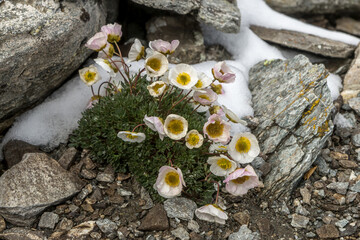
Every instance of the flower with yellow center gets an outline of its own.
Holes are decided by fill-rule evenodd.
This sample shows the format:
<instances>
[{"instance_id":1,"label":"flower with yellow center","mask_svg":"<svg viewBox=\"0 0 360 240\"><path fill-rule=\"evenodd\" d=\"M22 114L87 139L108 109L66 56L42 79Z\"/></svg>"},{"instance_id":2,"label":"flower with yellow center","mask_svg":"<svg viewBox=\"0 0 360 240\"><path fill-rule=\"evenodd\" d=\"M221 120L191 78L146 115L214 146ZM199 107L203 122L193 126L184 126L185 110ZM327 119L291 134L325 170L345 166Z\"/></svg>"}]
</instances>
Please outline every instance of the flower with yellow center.
<instances>
[{"instance_id":1,"label":"flower with yellow center","mask_svg":"<svg viewBox=\"0 0 360 240\"><path fill-rule=\"evenodd\" d=\"M210 105L217 100L218 97L217 94L210 89L205 89L203 90L199 90L194 92L193 97L194 101L202 105L208 106L209 105Z\"/></svg>"},{"instance_id":2,"label":"flower with yellow center","mask_svg":"<svg viewBox=\"0 0 360 240\"><path fill-rule=\"evenodd\" d=\"M249 165L248 165L244 168L240 168L231 173L224 181L225 184L226 182L226 189L229 193L234 195L236 196L240 196L245 195L248 191L248 190L253 188L259 186L260 184L258 177L253 168Z\"/></svg>"},{"instance_id":3,"label":"flower with yellow center","mask_svg":"<svg viewBox=\"0 0 360 240\"><path fill-rule=\"evenodd\" d=\"M156 81L151 84L147 86L147 88L151 96L156 97L158 97L162 95L166 89L167 85L162 81Z\"/></svg>"},{"instance_id":4,"label":"flower with yellow center","mask_svg":"<svg viewBox=\"0 0 360 240\"><path fill-rule=\"evenodd\" d=\"M153 187L159 194L161 196L165 198L170 198L175 197L180 195L182 190L183 186L186 186L183 177L181 170L178 168L176 169L172 167L166 166L164 166L160 168L158 176L156 182Z\"/></svg>"},{"instance_id":5,"label":"flower with yellow center","mask_svg":"<svg viewBox=\"0 0 360 240\"><path fill-rule=\"evenodd\" d=\"M179 140L184 137L186 136L188 128L188 123L186 119L181 116L175 114L171 114L167 116L165 120L164 127L165 134L170 138L174 140Z\"/></svg>"},{"instance_id":6,"label":"flower with yellow center","mask_svg":"<svg viewBox=\"0 0 360 240\"><path fill-rule=\"evenodd\" d=\"M222 155L218 156L208 157L207 163L211 165L210 168L210 170L214 175L219 176L225 176L229 174L235 170L237 166L237 163L231 160L227 157L224 155Z\"/></svg>"},{"instance_id":7,"label":"flower with yellow center","mask_svg":"<svg viewBox=\"0 0 360 240\"><path fill-rule=\"evenodd\" d=\"M145 60L145 68L149 77L157 77L161 76L167 71L168 67L168 60L163 54L154 52L154 54L149 57Z\"/></svg>"},{"instance_id":8,"label":"flower with yellow center","mask_svg":"<svg viewBox=\"0 0 360 240\"><path fill-rule=\"evenodd\" d=\"M90 65L89 67L85 67L85 68L79 70L80 79L88 86L90 86L92 85L101 79L101 77L97 69L94 65Z\"/></svg>"},{"instance_id":9,"label":"flower with yellow center","mask_svg":"<svg viewBox=\"0 0 360 240\"><path fill-rule=\"evenodd\" d=\"M198 80L197 71L191 66L187 64L179 64L174 67L175 68L170 69L169 73L169 77L170 83L177 87L181 89L190 89L196 84Z\"/></svg>"},{"instance_id":10,"label":"flower with yellow center","mask_svg":"<svg viewBox=\"0 0 360 240\"><path fill-rule=\"evenodd\" d=\"M203 206L195 210L195 215L201 220L207 221L210 222L215 222L221 224L225 224L225 222L228 218L227 214L218 206L215 204L209 204L204 206Z\"/></svg>"},{"instance_id":11,"label":"flower with yellow center","mask_svg":"<svg viewBox=\"0 0 360 240\"><path fill-rule=\"evenodd\" d=\"M224 90L222 89L222 85L220 84L216 84L212 83L211 86L211 88L216 94L221 95L219 94L224 94Z\"/></svg>"},{"instance_id":12,"label":"flower with yellow center","mask_svg":"<svg viewBox=\"0 0 360 240\"><path fill-rule=\"evenodd\" d=\"M190 149L197 148L201 147L203 143L203 139L204 139L202 135L196 130L193 130L189 131L185 138L186 146Z\"/></svg>"},{"instance_id":13,"label":"flower with yellow center","mask_svg":"<svg viewBox=\"0 0 360 240\"><path fill-rule=\"evenodd\" d=\"M129 62L138 61L144 57L145 53L145 48L138 39L135 39L134 43L132 45L128 54L128 58Z\"/></svg>"},{"instance_id":14,"label":"flower with yellow center","mask_svg":"<svg viewBox=\"0 0 360 240\"><path fill-rule=\"evenodd\" d=\"M201 72L202 73L198 73L198 80L197 82L193 87L194 90L199 90L203 89L207 87L212 83L212 79L208 77L205 73Z\"/></svg>"},{"instance_id":15,"label":"flower with yellow center","mask_svg":"<svg viewBox=\"0 0 360 240\"><path fill-rule=\"evenodd\" d=\"M227 153L228 149L227 145L226 145L219 143L214 143L210 145L209 150L210 153Z\"/></svg>"},{"instance_id":16,"label":"flower with yellow center","mask_svg":"<svg viewBox=\"0 0 360 240\"><path fill-rule=\"evenodd\" d=\"M144 133L139 133L127 131L122 131L118 132L117 136L121 139L126 142L135 142L139 143L145 140L146 137Z\"/></svg>"},{"instance_id":17,"label":"flower with yellow center","mask_svg":"<svg viewBox=\"0 0 360 240\"><path fill-rule=\"evenodd\" d=\"M219 142L225 144L229 141L230 137L230 128L231 128L230 124L223 120L220 115L214 114L210 116L208 120L205 124L203 128L203 130L204 134L208 136L209 139L215 142Z\"/></svg>"},{"instance_id":18,"label":"flower with yellow center","mask_svg":"<svg viewBox=\"0 0 360 240\"><path fill-rule=\"evenodd\" d=\"M252 134L248 132L244 132L246 133L240 133L234 136L231 141L229 145L229 149L228 151L231 157L236 161L241 164L248 163L252 162L254 158L258 156L260 152L260 149L256 137Z\"/></svg>"},{"instance_id":19,"label":"flower with yellow center","mask_svg":"<svg viewBox=\"0 0 360 240\"><path fill-rule=\"evenodd\" d=\"M226 107L227 106L222 105L222 108L225 114L225 115L231 122L236 123L240 123L245 126L247 125L246 121L240 119L236 114Z\"/></svg>"},{"instance_id":20,"label":"flower with yellow center","mask_svg":"<svg viewBox=\"0 0 360 240\"><path fill-rule=\"evenodd\" d=\"M145 119L143 119L146 125L152 130L158 132L160 139L163 140L165 135L163 121L164 120L160 118L155 116L149 117L146 114L144 118Z\"/></svg>"},{"instance_id":21,"label":"flower with yellow center","mask_svg":"<svg viewBox=\"0 0 360 240\"><path fill-rule=\"evenodd\" d=\"M94 59L94 60L96 63L97 64L108 73L109 73L110 77L114 77L116 76L116 72L118 72L118 70L116 66L108 60L107 59L99 58Z\"/></svg>"},{"instance_id":22,"label":"flower with yellow center","mask_svg":"<svg viewBox=\"0 0 360 240\"><path fill-rule=\"evenodd\" d=\"M211 115L214 114L220 115L220 116L224 115L224 111L223 110L220 106L216 105L213 105L213 106L209 108L209 111Z\"/></svg>"}]
</instances>

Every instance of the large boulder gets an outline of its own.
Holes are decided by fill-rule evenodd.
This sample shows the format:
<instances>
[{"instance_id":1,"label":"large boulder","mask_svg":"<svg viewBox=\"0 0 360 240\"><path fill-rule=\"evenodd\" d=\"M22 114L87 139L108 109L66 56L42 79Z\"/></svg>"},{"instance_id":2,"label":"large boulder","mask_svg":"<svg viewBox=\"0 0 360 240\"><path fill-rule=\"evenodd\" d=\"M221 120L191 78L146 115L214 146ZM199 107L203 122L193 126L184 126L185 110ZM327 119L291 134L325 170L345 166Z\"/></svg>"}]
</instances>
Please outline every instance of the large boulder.
<instances>
[{"instance_id":1,"label":"large boulder","mask_svg":"<svg viewBox=\"0 0 360 240\"><path fill-rule=\"evenodd\" d=\"M356 13L360 12L360 0L343 0L339 1L329 0L320 0L322 1L316 0L266 0L266 3L277 11L287 14L293 15L298 14L324 14L347 13Z\"/></svg>"},{"instance_id":2,"label":"large boulder","mask_svg":"<svg viewBox=\"0 0 360 240\"><path fill-rule=\"evenodd\" d=\"M67 171L60 166L57 161L49 157L43 153L28 153L24 155L23 160L4 173L0 178L0 213L7 221L20 226L30 226L36 220L36 216L44 211L48 207L65 201L79 192L84 184L78 177Z\"/></svg>"},{"instance_id":3,"label":"large boulder","mask_svg":"<svg viewBox=\"0 0 360 240\"><path fill-rule=\"evenodd\" d=\"M1 3L0 10L0 70L1 74L0 83L0 133L11 125L15 117L42 100L63 83L82 63L92 52L84 46L87 40L98 31L105 21L107 15L105 5L96 0L83 1L79 0L67 1L59 1L55 0L43 1L18 0L16 1L5 1Z\"/></svg>"},{"instance_id":4,"label":"large boulder","mask_svg":"<svg viewBox=\"0 0 360 240\"><path fill-rule=\"evenodd\" d=\"M253 131L258 138L261 151L267 162L271 164L271 170L265 177L263 195L271 199L276 199L282 196L289 196L291 192L316 159L325 142L332 133L333 127L330 117L333 106L332 99L327 84L328 73L323 64L313 65L304 55L298 55L290 60L284 60L262 61L251 68L249 75L249 87L252 93L252 99L255 116L259 118L260 125Z\"/></svg>"},{"instance_id":5,"label":"large boulder","mask_svg":"<svg viewBox=\"0 0 360 240\"><path fill-rule=\"evenodd\" d=\"M220 31L228 33L236 33L240 31L240 22L241 18L240 11L236 5L236 1L220 0L176 0L178 1L170 0L130 0L137 4L145 6L151 8L174 12L181 15L193 14L200 22L210 25Z\"/></svg>"}]
</instances>

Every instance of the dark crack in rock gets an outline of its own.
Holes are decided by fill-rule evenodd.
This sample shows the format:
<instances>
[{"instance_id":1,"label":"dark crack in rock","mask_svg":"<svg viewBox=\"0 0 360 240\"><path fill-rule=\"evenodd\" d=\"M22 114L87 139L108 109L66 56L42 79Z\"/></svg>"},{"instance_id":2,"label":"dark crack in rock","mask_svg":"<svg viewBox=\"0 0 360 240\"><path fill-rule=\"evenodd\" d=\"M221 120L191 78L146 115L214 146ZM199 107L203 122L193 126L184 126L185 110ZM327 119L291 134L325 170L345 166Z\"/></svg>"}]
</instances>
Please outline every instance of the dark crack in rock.
<instances>
[{"instance_id":1,"label":"dark crack in rock","mask_svg":"<svg viewBox=\"0 0 360 240\"><path fill-rule=\"evenodd\" d=\"M305 172L309 170L326 141L333 131L333 124L329 117L333 107L331 96L326 83L328 72L322 64L314 66L304 55L298 55L290 60L283 60L263 61L255 65L250 71L249 75L250 81L249 86L253 96L253 105L255 116L259 118L260 123L254 132L258 138L262 153L268 155L268 162L273 166L264 181L265 186L262 194L272 199L289 195Z\"/></svg>"}]
</instances>

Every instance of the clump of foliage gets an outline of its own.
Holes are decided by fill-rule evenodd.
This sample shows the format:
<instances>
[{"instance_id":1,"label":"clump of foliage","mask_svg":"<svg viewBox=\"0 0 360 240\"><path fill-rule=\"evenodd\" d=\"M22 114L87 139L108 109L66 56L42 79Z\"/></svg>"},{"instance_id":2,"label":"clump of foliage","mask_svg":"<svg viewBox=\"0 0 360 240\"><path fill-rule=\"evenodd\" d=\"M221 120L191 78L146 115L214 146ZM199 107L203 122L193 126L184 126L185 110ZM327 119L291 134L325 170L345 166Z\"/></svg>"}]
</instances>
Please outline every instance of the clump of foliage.
<instances>
[{"instance_id":1,"label":"clump of foliage","mask_svg":"<svg viewBox=\"0 0 360 240\"><path fill-rule=\"evenodd\" d=\"M94 160L103 164L111 164L117 171L124 172L130 172L135 175L137 180L150 192L153 198L160 199L153 187L159 170L161 166L169 164L169 160L177 167L181 169L186 180L187 187L186 192L190 196L195 199L206 202L210 201L215 190L212 183L202 181L206 176L209 171L206 161L206 154L210 144L206 143L200 148L188 149L183 142L174 141L169 138L160 139L157 133L145 126L141 126L141 131L146 134L146 140L140 143L133 143L123 141L117 137L117 133L124 129L132 129L140 123L142 123L145 115L152 116L159 116L163 118L167 117L167 112L173 102L177 100L181 90L173 91L170 95L163 99L160 104L149 93L146 88L148 83L143 76L139 81L134 93L129 95L129 88L126 84L121 92L111 96L103 97L100 100L94 107L85 111L82 118L79 122L79 127L74 132L70 138L70 142L72 146L90 150ZM189 124L189 129L197 129L200 133L206 120L205 114L194 111L190 104L184 102L174 107L172 111L177 113L187 119Z\"/></svg>"}]
</instances>

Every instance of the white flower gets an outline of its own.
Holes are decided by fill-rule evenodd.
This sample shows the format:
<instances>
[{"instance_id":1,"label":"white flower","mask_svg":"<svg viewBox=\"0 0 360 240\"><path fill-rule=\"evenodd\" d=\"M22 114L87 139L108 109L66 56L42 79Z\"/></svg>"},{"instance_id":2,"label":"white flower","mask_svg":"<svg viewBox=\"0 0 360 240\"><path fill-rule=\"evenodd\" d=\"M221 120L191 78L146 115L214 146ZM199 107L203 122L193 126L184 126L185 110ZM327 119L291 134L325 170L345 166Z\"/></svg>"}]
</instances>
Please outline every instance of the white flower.
<instances>
[{"instance_id":1,"label":"white flower","mask_svg":"<svg viewBox=\"0 0 360 240\"><path fill-rule=\"evenodd\" d=\"M214 143L210 145L209 150L210 153L225 153L229 150L228 149L227 145L226 145L219 143Z\"/></svg>"},{"instance_id":2,"label":"white flower","mask_svg":"<svg viewBox=\"0 0 360 240\"><path fill-rule=\"evenodd\" d=\"M156 182L153 187L158 192L160 196L167 198L170 198L175 197L180 195L182 190L183 186L186 186L183 177L181 170L178 168L176 169L168 166L164 166L160 168L158 176Z\"/></svg>"},{"instance_id":3,"label":"white flower","mask_svg":"<svg viewBox=\"0 0 360 240\"><path fill-rule=\"evenodd\" d=\"M220 82L225 83L230 83L235 81L236 76L226 64L223 60L222 62L217 63L212 70L213 75L215 79L216 79Z\"/></svg>"},{"instance_id":4,"label":"white flower","mask_svg":"<svg viewBox=\"0 0 360 240\"><path fill-rule=\"evenodd\" d=\"M166 89L167 85L162 81L156 81L151 84L147 86L147 88L151 96L156 97L158 97L162 95Z\"/></svg>"},{"instance_id":5,"label":"white flower","mask_svg":"<svg viewBox=\"0 0 360 240\"><path fill-rule=\"evenodd\" d=\"M124 141L129 142L137 142L139 143L145 140L146 137L144 133L139 133L127 131L122 131L118 132L117 136Z\"/></svg>"},{"instance_id":6,"label":"white flower","mask_svg":"<svg viewBox=\"0 0 360 240\"><path fill-rule=\"evenodd\" d=\"M230 124L224 121L219 115L215 114L214 114L209 117L207 122L204 124L203 131L208 137L211 140L215 142L219 142L224 144L228 143L228 142L230 138L230 128L231 128Z\"/></svg>"},{"instance_id":7,"label":"white flower","mask_svg":"<svg viewBox=\"0 0 360 240\"><path fill-rule=\"evenodd\" d=\"M196 130L192 130L190 131L189 131L185 138L186 144L186 146L190 149L197 148L201 147L203 143L203 139L204 139L202 135Z\"/></svg>"},{"instance_id":8,"label":"white flower","mask_svg":"<svg viewBox=\"0 0 360 240\"><path fill-rule=\"evenodd\" d=\"M159 133L159 136L161 140L163 140L165 135L164 129L163 120L158 117L153 116L151 117L147 117L149 116L145 115L144 119L143 119L145 123L150 129Z\"/></svg>"},{"instance_id":9,"label":"white flower","mask_svg":"<svg viewBox=\"0 0 360 240\"><path fill-rule=\"evenodd\" d=\"M236 114L226 107L227 106L222 105L222 108L224 112L226 117L231 121L235 123L240 123L246 126L247 125L246 121L240 119Z\"/></svg>"},{"instance_id":10,"label":"white flower","mask_svg":"<svg viewBox=\"0 0 360 240\"><path fill-rule=\"evenodd\" d=\"M163 54L159 53L155 53L149 57L145 60L145 68L149 77L158 77L162 75L167 71L168 67L168 60Z\"/></svg>"},{"instance_id":11,"label":"white flower","mask_svg":"<svg viewBox=\"0 0 360 240\"><path fill-rule=\"evenodd\" d=\"M90 65L89 67L85 67L85 68L79 70L79 74L81 79L87 86L91 86L92 85L101 79L101 77L97 69L94 65Z\"/></svg>"},{"instance_id":12,"label":"white flower","mask_svg":"<svg viewBox=\"0 0 360 240\"><path fill-rule=\"evenodd\" d=\"M169 77L170 83L181 89L189 89L191 88L197 83L198 79L197 73L195 69L191 66L187 64L179 64L174 67L175 68L170 69L169 73Z\"/></svg>"},{"instance_id":13,"label":"white flower","mask_svg":"<svg viewBox=\"0 0 360 240\"><path fill-rule=\"evenodd\" d=\"M219 155L221 156L216 156L210 157L208 158L207 163L211 165L210 168L210 170L214 175L219 176L225 176L229 174L234 171L237 167L237 163L234 162L224 155Z\"/></svg>"},{"instance_id":14,"label":"white flower","mask_svg":"<svg viewBox=\"0 0 360 240\"><path fill-rule=\"evenodd\" d=\"M140 59L144 57L145 53L145 48L138 39L135 39L134 43L132 45L128 54L128 58L129 62L135 61L139 61Z\"/></svg>"},{"instance_id":15,"label":"white flower","mask_svg":"<svg viewBox=\"0 0 360 240\"><path fill-rule=\"evenodd\" d=\"M149 44L150 48L154 50L163 54L172 54L178 46L180 42L178 41L180 40L173 40L171 43L160 39L152 41L149 42Z\"/></svg>"},{"instance_id":16,"label":"white flower","mask_svg":"<svg viewBox=\"0 0 360 240\"><path fill-rule=\"evenodd\" d=\"M114 64L109 61L109 60L101 58L97 58L93 60L95 61L95 62L108 73L109 73L110 77L115 77L118 70L114 65Z\"/></svg>"},{"instance_id":17,"label":"white flower","mask_svg":"<svg viewBox=\"0 0 360 240\"><path fill-rule=\"evenodd\" d=\"M260 149L256 137L252 134L248 132L244 133L240 133L235 135L232 139L229 145L229 149L228 151L231 157L236 161L242 164L252 162L254 158L258 156L260 152Z\"/></svg>"},{"instance_id":18,"label":"white flower","mask_svg":"<svg viewBox=\"0 0 360 240\"><path fill-rule=\"evenodd\" d=\"M164 130L167 136L172 139L175 140L179 140L184 137L185 137L188 129L188 123L186 119L178 115L174 114L171 114L166 117L164 125Z\"/></svg>"},{"instance_id":19,"label":"white flower","mask_svg":"<svg viewBox=\"0 0 360 240\"><path fill-rule=\"evenodd\" d=\"M217 205L213 204L209 204L195 210L195 215L201 220L207 221L210 222L215 222L221 224L225 224L225 222L228 218L227 214L219 207Z\"/></svg>"},{"instance_id":20,"label":"white flower","mask_svg":"<svg viewBox=\"0 0 360 240\"><path fill-rule=\"evenodd\" d=\"M227 177L224 181L225 184L226 182L226 189L229 193L234 195L236 196L240 196L245 195L248 191L250 189L259 186L260 184L258 177L255 172L253 168L249 165L248 165L244 168L240 168L236 170Z\"/></svg>"},{"instance_id":21,"label":"white flower","mask_svg":"<svg viewBox=\"0 0 360 240\"><path fill-rule=\"evenodd\" d=\"M210 89L205 89L203 90L199 90L194 92L193 97L194 101L202 105L210 105L217 100L218 97L216 93Z\"/></svg>"},{"instance_id":22,"label":"white flower","mask_svg":"<svg viewBox=\"0 0 360 240\"><path fill-rule=\"evenodd\" d=\"M205 73L201 72L202 73L198 73L198 80L197 82L193 87L194 90L198 90L203 89L207 87L212 83L212 79L208 77Z\"/></svg>"}]
</instances>

